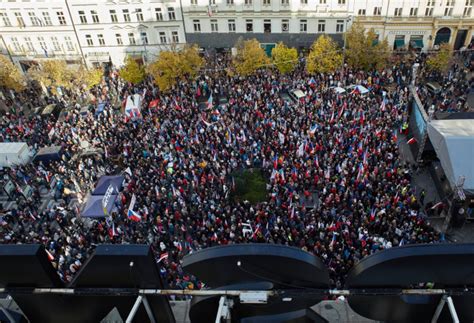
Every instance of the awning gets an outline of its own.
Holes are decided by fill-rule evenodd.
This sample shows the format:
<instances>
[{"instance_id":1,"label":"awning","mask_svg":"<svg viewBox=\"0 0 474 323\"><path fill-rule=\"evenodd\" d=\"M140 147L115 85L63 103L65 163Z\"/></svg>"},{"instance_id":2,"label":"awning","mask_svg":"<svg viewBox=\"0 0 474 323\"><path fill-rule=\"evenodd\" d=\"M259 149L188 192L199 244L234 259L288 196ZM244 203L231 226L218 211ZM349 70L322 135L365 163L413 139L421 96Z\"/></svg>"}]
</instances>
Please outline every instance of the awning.
<instances>
[{"instance_id":1,"label":"awning","mask_svg":"<svg viewBox=\"0 0 474 323\"><path fill-rule=\"evenodd\" d=\"M114 188L115 193L114 194L118 193L121 189L123 185L124 180L124 176L120 175L115 175L111 176L102 176L99 180L96 186L96 187L92 193L92 195L104 195L110 185Z\"/></svg>"},{"instance_id":2,"label":"awning","mask_svg":"<svg viewBox=\"0 0 474 323\"><path fill-rule=\"evenodd\" d=\"M404 39L395 39L394 47L398 49L399 48L401 48L405 46Z\"/></svg>"},{"instance_id":3,"label":"awning","mask_svg":"<svg viewBox=\"0 0 474 323\"><path fill-rule=\"evenodd\" d=\"M464 182L463 187L464 191L474 194L474 169L472 166L472 158L474 151L474 120L470 119L462 120L433 120L428 125L428 135L435 150L442 166L445 174L453 190L462 177L464 177Z\"/></svg>"},{"instance_id":4,"label":"awning","mask_svg":"<svg viewBox=\"0 0 474 323\"><path fill-rule=\"evenodd\" d=\"M115 202L117 198L117 195L112 195L106 200L107 204L104 211L103 203L104 197L103 195L93 196L92 195L88 197L86 205L83 210L81 214L84 217L104 217L111 214L116 211L117 211L117 207L115 206ZM106 215L105 210L107 213Z\"/></svg>"},{"instance_id":5,"label":"awning","mask_svg":"<svg viewBox=\"0 0 474 323\"><path fill-rule=\"evenodd\" d=\"M416 48L422 48L424 47L423 40L424 39L414 39L410 41L410 43L411 47Z\"/></svg>"}]
</instances>

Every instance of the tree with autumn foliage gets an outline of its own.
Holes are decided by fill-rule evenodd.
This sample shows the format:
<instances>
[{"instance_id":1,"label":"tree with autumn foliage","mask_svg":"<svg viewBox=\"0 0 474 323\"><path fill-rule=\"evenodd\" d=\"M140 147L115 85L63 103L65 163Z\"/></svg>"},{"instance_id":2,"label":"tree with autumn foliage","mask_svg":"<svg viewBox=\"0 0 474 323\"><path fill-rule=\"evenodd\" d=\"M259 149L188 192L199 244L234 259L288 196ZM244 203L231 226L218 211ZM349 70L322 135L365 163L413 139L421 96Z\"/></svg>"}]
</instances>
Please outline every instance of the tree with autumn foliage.
<instances>
[{"instance_id":1,"label":"tree with autumn foliage","mask_svg":"<svg viewBox=\"0 0 474 323\"><path fill-rule=\"evenodd\" d=\"M25 89L25 79L23 75L20 71L6 56L0 55L0 87L4 87L4 88L13 90L19 92Z\"/></svg>"},{"instance_id":2,"label":"tree with autumn foliage","mask_svg":"<svg viewBox=\"0 0 474 323\"><path fill-rule=\"evenodd\" d=\"M452 56L452 49L448 43L442 43L440 46L439 51L433 54L427 59L426 63L426 67L429 71L433 71L441 73L446 72L449 66Z\"/></svg>"},{"instance_id":3,"label":"tree with autumn foliage","mask_svg":"<svg viewBox=\"0 0 474 323\"><path fill-rule=\"evenodd\" d=\"M263 49L260 44L256 39L252 39L244 41L240 37L235 46L237 53L233 60L233 65L238 74L245 76L255 73L258 69L270 64L270 60Z\"/></svg>"},{"instance_id":4,"label":"tree with autumn foliage","mask_svg":"<svg viewBox=\"0 0 474 323\"><path fill-rule=\"evenodd\" d=\"M160 90L165 92L171 89L176 84L178 80L195 77L204 63L204 61L199 54L198 48L195 44L194 46L185 46L181 49L166 51L161 51L156 61L149 65L148 70L149 74L152 75Z\"/></svg>"},{"instance_id":5,"label":"tree with autumn foliage","mask_svg":"<svg viewBox=\"0 0 474 323\"><path fill-rule=\"evenodd\" d=\"M322 35L312 44L307 60L307 65L306 67L309 73L330 73L334 72L337 68L341 67L343 61L343 57L334 40L330 36Z\"/></svg>"},{"instance_id":6,"label":"tree with autumn foliage","mask_svg":"<svg viewBox=\"0 0 474 323\"><path fill-rule=\"evenodd\" d=\"M373 29L369 30L366 34L364 27L358 23L354 23L346 34L346 43L345 58L347 63L353 68L362 70L381 69L387 65L391 52L387 39L379 41Z\"/></svg>"},{"instance_id":7,"label":"tree with autumn foliage","mask_svg":"<svg viewBox=\"0 0 474 323\"><path fill-rule=\"evenodd\" d=\"M103 76L104 72L102 68L95 68L87 70L84 66L80 66L75 75L75 79L74 81L78 87L87 89L88 90L101 83Z\"/></svg>"},{"instance_id":8,"label":"tree with autumn foliage","mask_svg":"<svg viewBox=\"0 0 474 323\"><path fill-rule=\"evenodd\" d=\"M121 78L130 83L135 84L135 85L140 83L144 80L145 76L145 71L144 67L140 65L137 61L130 56L128 56L125 61L125 65L120 69L119 74Z\"/></svg>"},{"instance_id":9,"label":"tree with autumn foliage","mask_svg":"<svg viewBox=\"0 0 474 323\"><path fill-rule=\"evenodd\" d=\"M74 81L76 71L70 68L64 60L48 60L41 63L41 65L36 66L29 69L28 72L29 77L34 80L43 85L51 90L53 94L56 94L58 86L67 89L72 89L76 86L73 81Z\"/></svg>"},{"instance_id":10,"label":"tree with autumn foliage","mask_svg":"<svg viewBox=\"0 0 474 323\"><path fill-rule=\"evenodd\" d=\"M279 42L272 50L272 62L277 69L278 69L280 73L285 74L289 73L295 69L297 63L298 55L296 48L290 48L286 46L283 42Z\"/></svg>"}]
</instances>

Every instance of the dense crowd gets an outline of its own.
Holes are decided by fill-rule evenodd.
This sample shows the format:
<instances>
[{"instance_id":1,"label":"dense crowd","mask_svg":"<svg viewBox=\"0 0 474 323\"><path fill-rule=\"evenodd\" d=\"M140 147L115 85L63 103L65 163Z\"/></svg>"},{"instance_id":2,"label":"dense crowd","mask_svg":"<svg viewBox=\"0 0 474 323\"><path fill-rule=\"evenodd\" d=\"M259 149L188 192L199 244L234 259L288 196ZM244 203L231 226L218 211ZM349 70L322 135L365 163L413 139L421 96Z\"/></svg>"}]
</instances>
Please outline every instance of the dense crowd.
<instances>
[{"instance_id":1,"label":"dense crowd","mask_svg":"<svg viewBox=\"0 0 474 323\"><path fill-rule=\"evenodd\" d=\"M28 117L11 114L2 116L0 123L0 141L26 142L35 150L48 145L62 145L64 154L61 160L48 164L35 163L3 170L17 183L26 182L34 188L33 198L29 201L19 198L17 209L3 212L0 229L0 243L41 243L45 245L63 281L70 281L98 243L150 243L162 265L162 275L172 288L201 288L200 281L182 271L181 262L184 255L210 246L251 242L284 244L301 248L320 257L329 268L333 287L340 287L348 271L358 260L379 250L412 243L432 243L440 241L440 236L426 223L410 181L409 167L399 159L399 127L408 117L408 88L410 68L400 69L398 65L379 73L358 72L345 68L333 74L308 75L300 63L292 74L284 76L266 69L246 78L226 75L227 56L207 58L212 64L196 79L181 82L169 93L161 94L149 80L137 86L124 83L114 74L94 90L96 100L107 104L100 114L92 109L86 115L79 105L69 104L66 116L57 122L35 115ZM126 184L118 200L119 211L104 219L91 220L79 216L80 212L70 201L73 196L82 201L102 174L125 174ZM230 198L232 187L231 173L236 170L260 168L267 176L268 201L255 204ZM141 117L133 118L113 108L113 93L117 93L123 101L130 94L137 93L143 96ZM60 203L39 213L40 189L48 186L52 178L56 179L54 198ZM135 210L141 215L142 221L133 221L127 217L127 208L134 193L137 198ZM104 153L76 157L81 150L81 142L87 142L94 148L101 148ZM347 87L354 84L366 87L370 92L364 95L357 89L338 94L334 87ZM296 89L306 94L296 103L283 94ZM305 205L314 193L319 201L315 206ZM74 102L76 98L70 97L63 101ZM228 102L218 104L223 96Z\"/></svg>"}]
</instances>

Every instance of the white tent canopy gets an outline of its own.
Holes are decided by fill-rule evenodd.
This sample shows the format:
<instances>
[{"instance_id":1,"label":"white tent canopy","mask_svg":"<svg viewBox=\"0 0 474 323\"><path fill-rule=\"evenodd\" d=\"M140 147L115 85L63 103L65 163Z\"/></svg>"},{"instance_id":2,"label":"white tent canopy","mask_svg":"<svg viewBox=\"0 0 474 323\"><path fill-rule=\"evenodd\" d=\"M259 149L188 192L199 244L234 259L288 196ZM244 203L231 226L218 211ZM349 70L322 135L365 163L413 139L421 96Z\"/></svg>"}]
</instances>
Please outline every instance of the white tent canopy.
<instances>
[{"instance_id":1,"label":"white tent canopy","mask_svg":"<svg viewBox=\"0 0 474 323\"><path fill-rule=\"evenodd\" d=\"M474 194L474 119L462 119L460 120L433 120L428 125L428 133L429 137L452 188L454 188L461 177L465 178L463 189L470 194Z\"/></svg>"}]
</instances>

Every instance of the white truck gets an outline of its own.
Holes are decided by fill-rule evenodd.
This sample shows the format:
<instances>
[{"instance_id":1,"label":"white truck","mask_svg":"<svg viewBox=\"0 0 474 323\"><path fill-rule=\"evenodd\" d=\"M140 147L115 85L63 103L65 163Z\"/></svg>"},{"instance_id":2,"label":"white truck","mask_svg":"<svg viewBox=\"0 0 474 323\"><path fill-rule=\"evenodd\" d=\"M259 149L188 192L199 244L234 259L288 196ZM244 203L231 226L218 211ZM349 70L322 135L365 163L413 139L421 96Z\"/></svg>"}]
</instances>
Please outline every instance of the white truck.
<instances>
[{"instance_id":1,"label":"white truck","mask_svg":"<svg viewBox=\"0 0 474 323\"><path fill-rule=\"evenodd\" d=\"M0 167L10 167L14 165L23 165L29 162L31 158L30 153L30 148L26 143L22 142L8 142L4 143L0 143Z\"/></svg>"}]
</instances>

